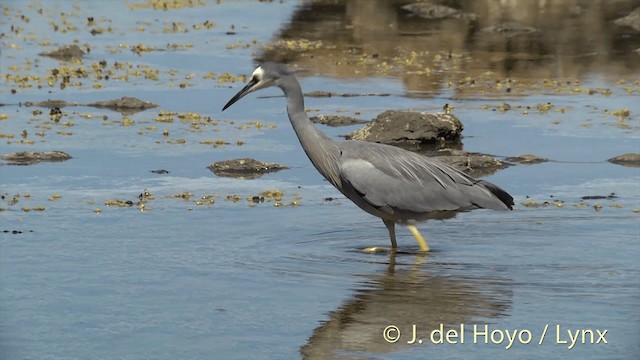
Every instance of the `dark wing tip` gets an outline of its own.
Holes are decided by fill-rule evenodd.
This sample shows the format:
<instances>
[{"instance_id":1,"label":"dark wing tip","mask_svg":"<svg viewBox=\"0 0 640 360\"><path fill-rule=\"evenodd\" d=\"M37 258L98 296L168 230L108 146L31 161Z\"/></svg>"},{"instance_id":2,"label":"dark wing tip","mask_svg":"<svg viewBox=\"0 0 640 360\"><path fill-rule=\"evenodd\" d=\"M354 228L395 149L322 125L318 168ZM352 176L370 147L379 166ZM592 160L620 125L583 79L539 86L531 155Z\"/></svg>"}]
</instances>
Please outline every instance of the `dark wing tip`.
<instances>
[{"instance_id":1,"label":"dark wing tip","mask_svg":"<svg viewBox=\"0 0 640 360\"><path fill-rule=\"evenodd\" d=\"M490 191L494 195L511 210L513 210L514 200L512 196L505 191L499 187L489 182L480 179L477 183L482 185Z\"/></svg>"}]
</instances>

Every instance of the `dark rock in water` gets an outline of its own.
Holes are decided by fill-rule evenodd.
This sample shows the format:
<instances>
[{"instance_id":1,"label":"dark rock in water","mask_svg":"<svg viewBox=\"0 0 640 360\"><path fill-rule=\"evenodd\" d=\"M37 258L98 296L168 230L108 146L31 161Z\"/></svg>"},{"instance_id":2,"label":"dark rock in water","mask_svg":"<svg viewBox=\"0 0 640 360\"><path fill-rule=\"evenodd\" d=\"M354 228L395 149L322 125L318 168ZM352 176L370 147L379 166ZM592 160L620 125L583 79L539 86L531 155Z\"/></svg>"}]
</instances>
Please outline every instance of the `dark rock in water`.
<instances>
[{"instance_id":1,"label":"dark rock in water","mask_svg":"<svg viewBox=\"0 0 640 360\"><path fill-rule=\"evenodd\" d=\"M536 164L546 162L549 160L546 158L539 157L535 155L531 154L523 154L518 156L512 157L508 157L504 160L508 162L513 162L521 164Z\"/></svg>"},{"instance_id":2,"label":"dark rock in water","mask_svg":"<svg viewBox=\"0 0 640 360\"><path fill-rule=\"evenodd\" d=\"M610 193L610 194L606 196L602 195L594 195L582 196L581 199L584 200L592 200L607 199L609 200L617 198L618 197L614 194L616 193Z\"/></svg>"},{"instance_id":3,"label":"dark rock in water","mask_svg":"<svg viewBox=\"0 0 640 360\"><path fill-rule=\"evenodd\" d=\"M509 166L510 165L497 159L490 155L477 153L472 153L461 150L443 150L431 154L431 157L458 169L473 177L480 177L490 175Z\"/></svg>"},{"instance_id":4,"label":"dark rock in water","mask_svg":"<svg viewBox=\"0 0 640 360\"><path fill-rule=\"evenodd\" d=\"M319 97L317 98L326 97L339 96L339 94L326 91L314 91L303 94L306 97Z\"/></svg>"},{"instance_id":5,"label":"dark rock in water","mask_svg":"<svg viewBox=\"0 0 640 360\"><path fill-rule=\"evenodd\" d=\"M80 47L76 45L70 45L64 46L59 48L52 51L40 53L38 55L51 57L60 60L69 61L75 58L81 58L86 54L82 51Z\"/></svg>"},{"instance_id":6,"label":"dark rock in water","mask_svg":"<svg viewBox=\"0 0 640 360\"><path fill-rule=\"evenodd\" d=\"M463 126L460 120L452 114L442 113L435 113L396 111L390 110L382 113L362 128L352 133L347 135L347 139L368 141L391 144L434 144L444 141L460 141Z\"/></svg>"},{"instance_id":7,"label":"dark rock in water","mask_svg":"<svg viewBox=\"0 0 640 360\"><path fill-rule=\"evenodd\" d=\"M640 31L640 7L638 7L626 16L624 17L619 18L614 21L615 24L621 26L627 26L632 28L637 31Z\"/></svg>"},{"instance_id":8,"label":"dark rock in water","mask_svg":"<svg viewBox=\"0 0 640 360\"><path fill-rule=\"evenodd\" d=\"M368 121L363 120L352 117L333 115L318 115L310 118L312 122L334 127L342 126L346 126L356 124L367 123Z\"/></svg>"},{"instance_id":9,"label":"dark rock in water","mask_svg":"<svg viewBox=\"0 0 640 360\"><path fill-rule=\"evenodd\" d=\"M219 176L249 179L257 178L267 173L278 171L287 168L286 166L275 163L268 163L249 158L240 158L242 159L225 160L214 163L208 167L213 173Z\"/></svg>"},{"instance_id":10,"label":"dark rock in water","mask_svg":"<svg viewBox=\"0 0 640 360\"><path fill-rule=\"evenodd\" d=\"M157 105L153 103L145 101L140 100L136 98L130 97L123 97L115 100L102 101L86 104L89 106L99 108L107 108L111 110L130 113L133 112L141 111L157 107Z\"/></svg>"},{"instance_id":11,"label":"dark rock in water","mask_svg":"<svg viewBox=\"0 0 640 360\"><path fill-rule=\"evenodd\" d=\"M33 230L11 230L5 229L1 232L8 234L15 234L13 235L19 234L23 234L24 232L28 232L32 233L35 231Z\"/></svg>"},{"instance_id":12,"label":"dark rock in water","mask_svg":"<svg viewBox=\"0 0 640 360\"><path fill-rule=\"evenodd\" d=\"M624 166L635 167L640 167L640 154L636 153L629 153L621 155L606 160L612 163Z\"/></svg>"},{"instance_id":13,"label":"dark rock in water","mask_svg":"<svg viewBox=\"0 0 640 360\"><path fill-rule=\"evenodd\" d=\"M11 165L29 165L42 162L58 162L67 160L72 158L70 155L66 153L61 151L57 151L35 152L26 151L24 152L20 152L10 153L2 156L2 159L6 161Z\"/></svg>"},{"instance_id":14,"label":"dark rock in water","mask_svg":"<svg viewBox=\"0 0 640 360\"><path fill-rule=\"evenodd\" d=\"M417 3L409 4L402 6L402 9L410 12L420 17L431 20L435 20L449 18L453 18L473 20L477 18L476 14L470 13L464 13L460 10L450 7L442 5L434 4L427 2L419 2Z\"/></svg>"},{"instance_id":15,"label":"dark rock in water","mask_svg":"<svg viewBox=\"0 0 640 360\"><path fill-rule=\"evenodd\" d=\"M170 172L170 171L163 169L159 169L155 170L150 170L151 173L158 174L169 174Z\"/></svg>"}]
</instances>

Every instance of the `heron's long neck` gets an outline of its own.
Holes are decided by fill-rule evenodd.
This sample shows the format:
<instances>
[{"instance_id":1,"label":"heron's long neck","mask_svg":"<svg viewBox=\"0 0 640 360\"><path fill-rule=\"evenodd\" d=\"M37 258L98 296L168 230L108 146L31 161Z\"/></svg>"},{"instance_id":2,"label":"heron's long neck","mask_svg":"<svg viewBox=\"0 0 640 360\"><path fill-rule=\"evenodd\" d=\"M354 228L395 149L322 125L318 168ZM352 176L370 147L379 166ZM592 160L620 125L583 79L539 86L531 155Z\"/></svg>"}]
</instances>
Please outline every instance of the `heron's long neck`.
<instances>
[{"instance_id":1,"label":"heron's long neck","mask_svg":"<svg viewBox=\"0 0 640 360\"><path fill-rule=\"evenodd\" d=\"M340 154L340 150L337 143L329 138L317 128L313 124L308 117L304 109L304 100L300 85L293 75L290 81L285 81L281 87L284 92L287 99L287 112L292 125L305 152L315 167L324 177L335 185L340 183L338 175L338 163Z\"/></svg>"}]
</instances>

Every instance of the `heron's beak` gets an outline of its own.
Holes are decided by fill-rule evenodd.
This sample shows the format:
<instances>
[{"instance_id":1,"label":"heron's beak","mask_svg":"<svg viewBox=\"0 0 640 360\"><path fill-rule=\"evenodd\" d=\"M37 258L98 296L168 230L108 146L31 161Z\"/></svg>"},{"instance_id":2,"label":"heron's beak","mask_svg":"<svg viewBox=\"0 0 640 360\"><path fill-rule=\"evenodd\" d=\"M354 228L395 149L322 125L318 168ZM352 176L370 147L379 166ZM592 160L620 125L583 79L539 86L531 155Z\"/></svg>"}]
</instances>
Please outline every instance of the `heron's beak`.
<instances>
[{"instance_id":1,"label":"heron's beak","mask_svg":"<svg viewBox=\"0 0 640 360\"><path fill-rule=\"evenodd\" d=\"M243 89L239 91L236 95L231 98L223 108L222 111L223 111L232 105L246 95L250 93L255 90L256 90L256 86L258 82L258 81L253 78L252 78Z\"/></svg>"}]
</instances>

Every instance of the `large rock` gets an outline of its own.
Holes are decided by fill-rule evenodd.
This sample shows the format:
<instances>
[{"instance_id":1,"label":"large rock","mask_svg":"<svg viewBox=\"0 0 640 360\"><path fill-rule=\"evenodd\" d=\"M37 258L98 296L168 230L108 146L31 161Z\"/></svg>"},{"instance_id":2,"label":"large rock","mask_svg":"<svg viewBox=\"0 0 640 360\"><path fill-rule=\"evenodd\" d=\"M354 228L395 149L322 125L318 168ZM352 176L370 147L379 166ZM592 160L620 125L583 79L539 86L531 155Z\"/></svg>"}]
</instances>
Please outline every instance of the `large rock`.
<instances>
[{"instance_id":1,"label":"large rock","mask_svg":"<svg viewBox=\"0 0 640 360\"><path fill-rule=\"evenodd\" d=\"M362 128L346 136L349 139L375 142L391 144L435 144L444 141L459 141L461 137L461 133L463 129L463 125L459 119L450 113L436 113L397 111L390 110L382 113Z\"/></svg>"}]
</instances>

